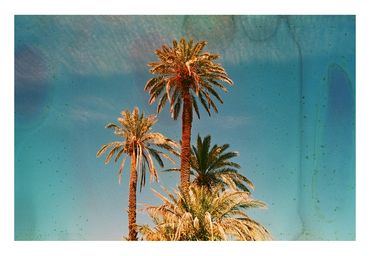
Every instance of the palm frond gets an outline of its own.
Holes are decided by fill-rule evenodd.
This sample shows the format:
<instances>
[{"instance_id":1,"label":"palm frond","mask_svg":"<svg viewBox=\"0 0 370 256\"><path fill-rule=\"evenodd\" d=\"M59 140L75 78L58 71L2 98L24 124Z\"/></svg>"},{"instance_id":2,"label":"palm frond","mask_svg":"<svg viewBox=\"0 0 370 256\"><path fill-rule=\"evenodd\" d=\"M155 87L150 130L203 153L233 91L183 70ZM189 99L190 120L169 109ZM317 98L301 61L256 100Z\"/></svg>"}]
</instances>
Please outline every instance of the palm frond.
<instances>
[{"instance_id":1,"label":"palm frond","mask_svg":"<svg viewBox=\"0 0 370 256\"><path fill-rule=\"evenodd\" d=\"M122 173L124 166L126 157L125 156L122 160L119 171L119 175L118 173L119 176L118 181L120 185L121 183L122 177Z\"/></svg>"},{"instance_id":2,"label":"palm frond","mask_svg":"<svg viewBox=\"0 0 370 256\"><path fill-rule=\"evenodd\" d=\"M167 102L167 93L165 93L165 95L164 93L159 101L159 103L157 107L157 113L160 113L163 109L165 106Z\"/></svg>"},{"instance_id":3,"label":"palm frond","mask_svg":"<svg viewBox=\"0 0 370 256\"><path fill-rule=\"evenodd\" d=\"M121 146L122 145L117 145L113 147L112 147L111 151L110 151L105 159L105 164L107 164L113 156Z\"/></svg>"},{"instance_id":4,"label":"palm frond","mask_svg":"<svg viewBox=\"0 0 370 256\"><path fill-rule=\"evenodd\" d=\"M204 98L203 94L202 92L199 96L200 101L204 108L207 112L210 117L211 115L209 106Z\"/></svg>"},{"instance_id":5,"label":"palm frond","mask_svg":"<svg viewBox=\"0 0 370 256\"><path fill-rule=\"evenodd\" d=\"M96 155L96 157L100 157L104 152L105 154L105 152L110 146L110 144L106 144L102 146L99 150Z\"/></svg>"},{"instance_id":6,"label":"palm frond","mask_svg":"<svg viewBox=\"0 0 370 256\"><path fill-rule=\"evenodd\" d=\"M148 148L149 153L151 154L158 163L161 166L159 167L164 167L164 164L160 156L158 151L154 149L150 148Z\"/></svg>"},{"instance_id":7,"label":"palm frond","mask_svg":"<svg viewBox=\"0 0 370 256\"><path fill-rule=\"evenodd\" d=\"M124 152L125 150L125 149L123 146L121 149L117 154L114 160L116 163L117 161L121 156Z\"/></svg>"},{"instance_id":8,"label":"palm frond","mask_svg":"<svg viewBox=\"0 0 370 256\"><path fill-rule=\"evenodd\" d=\"M181 170L178 168L171 168L167 169L161 171L163 172L178 172Z\"/></svg>"},{"instance_id":9,"label":"palm frond","mask_svg":"<svg viewBox=\"0 0 370 256\"><path fill-rule=\"evenodd\" d=\"M181 109L181 101L179 98L178 100L174 106L173 113L173 119L176 120L177 120L179 114Z\"/></svg>"},{"instance_id":10,"label":"palm frond","mask_svg":"<svg viewBox=\"0 0 370 256\"><path fill-rule=\"evenodd\" d=\"M119 127L114 123L110 123L106 125L105 128L110 128L119 129Z\"/></svg>"},{"instance_id":11,"label":"palm frond","mask_svg":"<svg viewBox=\"0 0 370 256\"><path fill-rule=\"evenodd\" d=\"M200 119L200 117L198 105L195 97L192 95L192 100L193 108L195 112L197 115L198 119Z\"/></svg>"}]
</instances>

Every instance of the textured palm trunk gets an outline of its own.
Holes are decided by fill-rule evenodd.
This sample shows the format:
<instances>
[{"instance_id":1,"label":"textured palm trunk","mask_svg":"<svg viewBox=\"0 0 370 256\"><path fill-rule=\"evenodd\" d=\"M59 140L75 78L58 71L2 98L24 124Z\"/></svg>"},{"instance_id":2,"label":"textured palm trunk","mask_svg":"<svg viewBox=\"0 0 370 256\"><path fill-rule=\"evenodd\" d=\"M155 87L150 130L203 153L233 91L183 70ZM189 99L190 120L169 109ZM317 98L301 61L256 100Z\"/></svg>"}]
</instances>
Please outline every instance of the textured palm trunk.
<instances>
[{"instance_id":1,"label":"textured palm trunk","mask_svg":"<svg viewBox=\"0 0 370 256\"><path fill-rule=\"evenodd\" d=\"M137 240L136 221L136 195L137 179L136 160L136 156L134 153L131 158L130 180L129 191L129 199L128 220L128 228L129 232L128 239L130 241L135 241Z\"/></svg>"},{"instance_id":2,"label":"textured palm trunk","mask_svg":"<svg viewBox=\"0 0 370 256\"><path fill-rule=\"evenodd\" d=\"M191 136L192 118L192 100L189 91L185 91L183 97L183 101L184 101L183 105L182 120L182 137L181 160L181 168L180 166L181 172L180 176L181 184L181 189L184 191L188 191L190 183L190 158L191 154L190 147Z\"/></svg>"}]
</instances>

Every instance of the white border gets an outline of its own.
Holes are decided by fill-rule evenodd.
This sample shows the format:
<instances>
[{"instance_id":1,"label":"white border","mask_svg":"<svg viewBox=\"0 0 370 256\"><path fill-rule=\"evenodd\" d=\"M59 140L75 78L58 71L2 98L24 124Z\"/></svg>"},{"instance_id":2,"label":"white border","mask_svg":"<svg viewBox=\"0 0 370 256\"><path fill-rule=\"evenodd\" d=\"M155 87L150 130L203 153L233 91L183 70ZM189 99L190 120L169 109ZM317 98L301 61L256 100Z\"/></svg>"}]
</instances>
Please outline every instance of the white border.
<instances>
[{"instance_id":1,"label":"white border","mask_svg":"<svg viewBox=\"0 0 370 256\"><path fill-rule=\"evenodd\" d=\"M282 14L354 14L362 1L342 0L312 0L308 1L302 0L282 0L278 1L274 0L260 0L256 1L246 0L229 0L225 1L199 0L176 1L164 0L151 1L143 0L128 1L116 0L107 0L103 2L98 0L80 1L74 1L70 3L64 0L35 0L31 1L23 0L8 0L11 10L16 14L38 14L42 13L47 14L118 14L181 14Z\"/></svg>"},{"instance_id":2,"label":"white border","mask_svg":"<svg viewBox=\"0 0 370 256\"><path fill-rule=\"evenodd\" d=\"M243 254L258 255L337 255L370 255L368 230L366 224L366 216L370 216L369 204L366 200L369 190L366 186L370 181L369 166L366 162L366 146L370 144L369 135L370 128L367 120L369 115L366 111L369 107L369 82L366 78L370 64L369 48L370 44L368 29L370 23L368 9L365 5L365 1L357 0L312 0L308 1L296 0L260 0L255 2L244 0L194 0L180 1L176 0L168 1L159 0L149 1L138 0L132 1L114 1L110 0L100 1L93 0L87 1L72 1L30 0L18 1L4 0L0 8L0 113L1 129L0 136L1 148L0 193L0 255L64 255L68 254L77 255L124 255L131 253L138 255L168 255L172 254L221 255ZM357 93L356 102L356 149L357 153L356 166L356 191L357 195L356 202L357 241L353 242L267 242L245 243L235 242L207 243L173 242L169 243L147 242L134 243L120 242L14 242L14 116L14 14L356 14L357 33L356 44L356 89Z\"/></svg>"}]
</instances>

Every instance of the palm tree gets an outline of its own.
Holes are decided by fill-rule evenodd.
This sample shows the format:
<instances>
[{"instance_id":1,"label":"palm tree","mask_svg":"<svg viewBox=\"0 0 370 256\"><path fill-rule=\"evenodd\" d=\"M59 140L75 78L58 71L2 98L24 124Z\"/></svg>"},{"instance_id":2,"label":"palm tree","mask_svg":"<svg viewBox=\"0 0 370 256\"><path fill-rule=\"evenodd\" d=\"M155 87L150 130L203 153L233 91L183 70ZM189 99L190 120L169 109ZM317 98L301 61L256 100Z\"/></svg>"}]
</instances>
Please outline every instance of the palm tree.
<instances>
[{"instance_id":1,"label":"palm tree","mask_svg":"<svg viewBox=\"0 0 370 256\"><path fill-rule=\"evenodd\" d=\"M202 240L209 240L213 241L222 240L268 240L272 238L264 226L249 217L243 210L250 208L260 208L266 207L264 203L260 201L252 199L249 193L241 191L224 191L220 190L216 193L209 191L206 187L191 185L188 194L180 191L172 194L167 191L167 197L155 192L164 203L159 206L146 206L146 210L154 222L155 226L151 227L147 225L139 225L137 230L141 233L144 240L180 241L185 240L197 241Z\"/></svg>"},{"instance_id":2,"label":"palm tree","mask_svg":"<svg viewBox=\"0 0 370 256\"><path fill-rule=\"evenodd\" d=\"M121 112L121 117L118 118L119 125L112 123L107 124L105 128L112 128L117 136L122 137L122 141L116 141L103 145L96 155L98 157L105 153L110 147L110 151L105 159L106 165L115 154L115 163L124 153L126 156L122 160L119 171L119 183L120 183L125 161L127 156L131 158L131 163L129 187L128 227L129 231L128 240L137 240L136 221L136 193L138 169L140 172L140 191L145 184L146 176L146 166L148 167L151 180L154 178L157 182L158 178L156 169L153 163L152 156L162 168L164 166L161 156L173 162L169 156L160 150L160 148L167 150L177 155L175 148L179 146L173 141L160 133L151 132L151 128L157 121L156 115L150 115L144 118L144 113L139 114L139 110L136 106L132 113L126 110Z\"/></svg>"},{"instance_id":3,"label":"palm tree","mask_svg":"<svg viewBox=\"0 0 370 256\"><path fill-rule=\"evenodd\" d=\"M172 46L163 45L155 51L159 61L147 64L152 68L148 71L156 76L149 80L144 89L150 93L149 105L158 100L157 112L159 113L164 107L167 101L170 103L170 110L172 117L176 120L182 108L182 137L181 160L181 188L187 192L190 182L190 146L193 109L200 119L197 98L210 116L211 107L217 114L218 110L212 98L216 98L220 103L224 103L215 88L216 86L227 93L227 88L221 83L234 84L222 66L214 61L219 58L219 55L202 51L208 42L202 41L195 43L191 40L187 41L183 38L178 42L174 39Z\"/></svg>"},{"instance_id":4,"label":"palm tree","mask_svg":"<svg viewBox=\"0 0 370 256\"><path fill-rule=\"evenodd\" d=\"M247 192L251 192L249 188L255 189L253 183L246 177L238 172L240 165L230 160L238 155L238 152L232 151L227 151L229 147L229 144L218 145L216 144L211 147L211 136L209 135L202 139L198 134L196 146L192 145L191 156L191 175L194 176L193 183L199 186L206 186L210 191L214 187L221 186L222 190L227 187ZM163 171L181 171L177 168L171 168Z\"/></svg>"}]
</instances>

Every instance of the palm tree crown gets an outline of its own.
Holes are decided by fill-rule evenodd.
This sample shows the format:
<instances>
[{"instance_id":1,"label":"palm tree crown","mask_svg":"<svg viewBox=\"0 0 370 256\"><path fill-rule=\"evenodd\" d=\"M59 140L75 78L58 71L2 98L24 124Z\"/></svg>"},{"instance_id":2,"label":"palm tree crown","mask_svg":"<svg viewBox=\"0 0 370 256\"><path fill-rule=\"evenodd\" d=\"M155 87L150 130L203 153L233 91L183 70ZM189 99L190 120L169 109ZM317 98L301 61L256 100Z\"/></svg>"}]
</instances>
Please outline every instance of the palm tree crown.
<instances>
[{"instance_id":1,"label":"palm tree crown","mask_svg":"<svg viewBox=\"0 0 370 256\"><path fill-rule=\"evenodd\" d=\"M151 128L157 121L156 115L150 115L144 118L144 113L139 114L139 110L136 106L132 113L126 110L121 112L121 117L118 118L119 125L112 123L107 124L105 128L112 128L117 136L122 137L123 141L116 141L103 145L97 153L98 158L110 148L111 148L105 159L106 165L116 153L115 162L125 153L126 154L121 163L119 171L119 183L121 180L122 172L124 167L126 156L135 156L137 159L137 166L141 173L140 190L145 184L146 176L145 174L147 165L152 179L158 180L158 174L153 162L153 157L162 168L164 165L162 158L163 157L174 163L173 159L157 148L161 148L170 151L170 152L178 155L176 148L180 147L176 142L166 137L160 133L151 132Z\"/></svg>"},{"instance_id":2,"label":"palm tree crown","mask_svg":"<svg viewBox=\"0 0 370 256\"><path fill-rule=\"evenodd\" d=\"M232 85L233 83L222 66L214 62L220 55L203 52L203 48L207 45L207 41L201 41L194 44L192 39L187 43L185 39L181 39L179 43L174 39L172 47L165 45L155 51L159 59L159 62L149 63L151 73L156 76L148 81L144 89L150 93L149 103L151 104L158 99L158 104L157 111L160 112L168 101L170 104L170 111L176 120L181 109L184 93L190 92L192 101L192 105L199 119L200 118L198 105L195 96L199 97L200 102L210 116L211 107L216 113L218 110L212 99L214 96L220 103L224 103L215 89L216 86L225 92L229 90L219 81Z\"/></svg>"},{"instance_id":3,"label":"palm tree crown","mask_svg":"<svg viewBox=\"0 0 370 256\"><path fill-rule=\"evenodd\" d=\"M179 241L184 240L192 241L207 240L215 241L220 240L270 240L271 236L265 227L248 216L242 209L266 207L264 203L260 201L252 199L249 193L241 191L219 191L216 193L210 191L205 187L191 185L187 194L183 192L167 193L167 197L155 192L164 203L159 206L147 206L145 210L147 211L154 222L155 226L153 228L146 225L142 225L138 226L138 230L142 235L144 240L160 240L164 241L173 240Z\"/></svg>"},{"instance_id":4,"label":"palm tree crown","mask_svg":"<svg viewBox=\"0 0 370 256\"><path fill-rule=\"evenodd\" d=\"M198 134L196 146L192 145L191 156L191 175L194 176L193 183L199 186L205 186L210 190L214 187L221 186L223 190L227 187L240 190L247 192L251 192L249 188L254 189L253 183L246 177L238 172L240 165L232 161L232 158L238 156L238 152L232 151L227 151L229 148L229 144L218 145L214 144L211 148L211 136L209 135L202 139ZM164 171L181 171L177 168L171 168Z\"/></svg>"}]
</instances>

